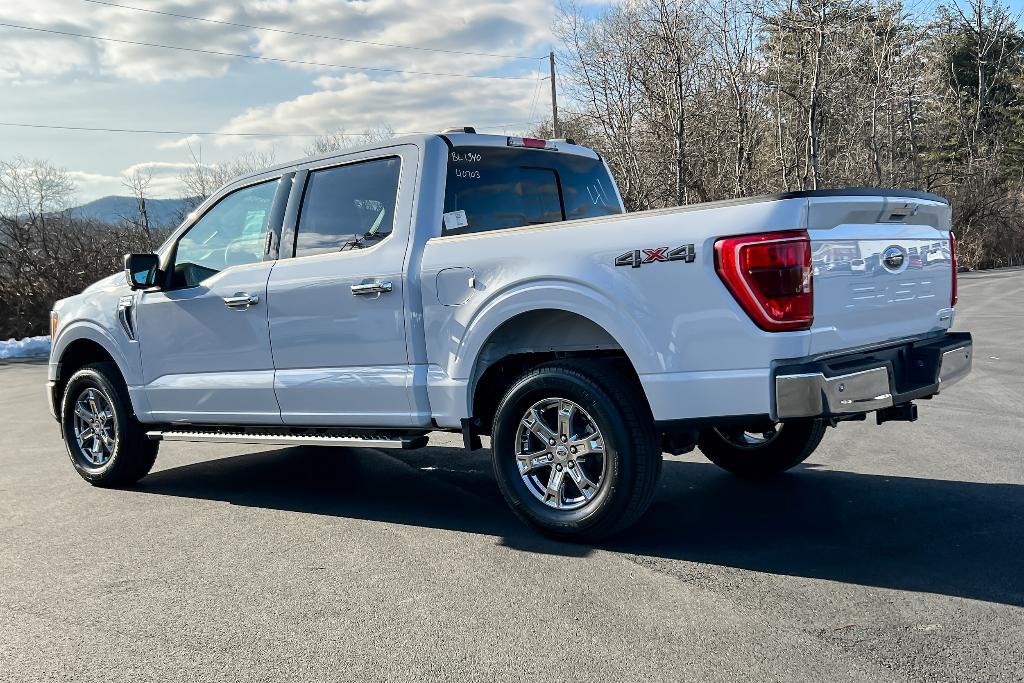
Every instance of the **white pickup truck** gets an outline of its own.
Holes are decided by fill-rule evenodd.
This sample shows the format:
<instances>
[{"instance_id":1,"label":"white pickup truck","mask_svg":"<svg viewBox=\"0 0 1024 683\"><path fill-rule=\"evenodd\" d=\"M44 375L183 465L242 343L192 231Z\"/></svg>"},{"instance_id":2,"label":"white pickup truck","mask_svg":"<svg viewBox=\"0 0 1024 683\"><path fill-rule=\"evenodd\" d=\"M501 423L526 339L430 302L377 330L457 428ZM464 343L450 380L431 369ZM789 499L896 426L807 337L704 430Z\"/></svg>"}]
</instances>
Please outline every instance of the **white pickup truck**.
<instances>
[{"instance_id":1,"label":"white pickup truck","mask_svg":"<svg viewBox=\"0 0 1024 683\"><path fill-rule=\"evenodd\" d=\"M126 256L126 270L54 305L48 394L74 466L91 484L130 485L151 470L161 440L413 449L425 445L430 430L462 431L467 448L480 448L480 434L490 435L496 482L516 514L539 530L562 538L598 538L624 529L645 511L655 490L664 451L681 454L697 446L713 462L741 476L763 476L791 468L813 453L827 427L874 412L879 422L916 419L915 400L930 398L970 372L971 335L950 332L956 299L956 263L949 205L941 197L912 191L866 189L802 192L627 214L603 158L571 141L480 135L467 127L299 161L232 181L202 204L155 253Z\"/></svg>"}]
</instances>

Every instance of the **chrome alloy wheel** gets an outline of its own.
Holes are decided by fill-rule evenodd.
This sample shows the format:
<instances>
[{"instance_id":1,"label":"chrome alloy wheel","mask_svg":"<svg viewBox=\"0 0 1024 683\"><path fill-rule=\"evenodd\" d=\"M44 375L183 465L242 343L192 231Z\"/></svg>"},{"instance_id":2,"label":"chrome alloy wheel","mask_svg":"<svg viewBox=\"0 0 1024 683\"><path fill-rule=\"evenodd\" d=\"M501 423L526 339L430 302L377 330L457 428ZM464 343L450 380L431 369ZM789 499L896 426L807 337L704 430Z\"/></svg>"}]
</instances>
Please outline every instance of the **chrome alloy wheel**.
<instances>
[{"instance_id":1,"label":"chrome alloy wheel","mask_svg":"<svg viewBox=\"0 0 1024 683\"><path fill-rule=\"evenodd\" d=\"M90 387L83 390L74 403L73 429L77 445L82 455L91 465L99 467L107 463L116 449L118 436L117 427L110 401L98 389Z\"/></svg>"},{"instance_id":2,"label":"chrome alloy wheel","mask_svg":"<svg viewBox=\"0 0 1024 683\"><path fill-rule=\"evenodd\" d=\"M755 449L768 445L777 439L783 428L783 423L775 423L769 430L756 431L737 429L727 429L715 428L714 431L726 442L738 448Z\"/></svg>"},{"instance_id":3,"label":"chrome alloy wheel","mask_svg":"<svg viewBox=\"0 0 1024 683\"><path fill-rule=\"evenodd\" d=\"M515 454L520 475L527 488L535 498L550 507L561 510L574 510L583 506L598 493L604 480L606 464L604 439L596 423L585 410L569 399L549 398L535 403L526 411L517 430Z\"/></svg>"}]
</instances>

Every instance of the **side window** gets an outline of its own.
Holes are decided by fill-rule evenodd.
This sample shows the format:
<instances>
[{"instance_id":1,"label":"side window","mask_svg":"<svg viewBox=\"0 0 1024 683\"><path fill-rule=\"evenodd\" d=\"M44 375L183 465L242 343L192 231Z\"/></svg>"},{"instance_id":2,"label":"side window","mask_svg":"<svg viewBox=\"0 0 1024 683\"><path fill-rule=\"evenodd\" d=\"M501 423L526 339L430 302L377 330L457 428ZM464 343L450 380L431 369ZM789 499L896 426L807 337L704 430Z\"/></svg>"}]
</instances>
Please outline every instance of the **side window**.
<instances>
[{"instance_id":1,"label":"side window","mask_svg":"<svg viewBox=\"0 0 1024 683\"><path fill-rule=\"evenodd\" d=\"M238 190L224 197L181 237L176 248L173 277L176 286L194 286L228 267L261 261L264 255L267 231L273 202L279 181L274 180Z\"/></svg>"},{"instance_id":2,"label":"side window","mask_svg":"<svg viewBox=\"0 0 1024 683\"><path fill-rule=\"evenodd\" d=\"M393 229L401 163L398 156L349 164L311 172L308 179L301 208L297 232L295 256L299 257L368 247L378 243L389 235Z\"/></svg>"}]
</instances>

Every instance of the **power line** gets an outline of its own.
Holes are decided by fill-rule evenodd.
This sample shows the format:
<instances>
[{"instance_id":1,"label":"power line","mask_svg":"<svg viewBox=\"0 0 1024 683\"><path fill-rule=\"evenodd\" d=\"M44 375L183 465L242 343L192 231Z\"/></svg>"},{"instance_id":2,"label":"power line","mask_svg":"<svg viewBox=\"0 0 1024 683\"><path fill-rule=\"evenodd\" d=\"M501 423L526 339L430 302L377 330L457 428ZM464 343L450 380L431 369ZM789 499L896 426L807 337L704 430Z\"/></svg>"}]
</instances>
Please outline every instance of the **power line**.
<instances>
[{"instance_id":1,"label":"power line","mask_svg":"<svg viewBox=\"0 0 1024 683\"><path fill-rule=\"evenodd\" d=\"M311 133L273 133L251 132L202 132L158 129L116 128L39 124L16 122L0 122L0 126L75 131L125 133L178 135L185 136L217 136L240 137L318 137L325 134ZM538 123L535 121L492 124L479 124L493 128L499 128ZM348 137L364 137L366 133L331 132L326 135ZM394 135L428 134L432 131L406 131L404 132L395 132Z\"/></svg>"},{"instance_id":2,"label":"power line","mask_svg":"<svg viewBox=\"0 0 1024 683\"><path fill-rule=\"evenodd\" d=\"M0 126L44 129L101 132L162 134L206 136L270 137L317 137L319 134L236 132L191 132L175 130L122 128L111 128L59 125L38 124L14 122L0 122ZM345 134L345 136L361 134Z\"/></svg>"},{"instance_id":3,"label":"power line","mask_svg":"<svg viewBox=\"0 0 1024 683\"><path fill-rule=\"evenodd\" d=\"M515 80L532 80L531 77L484 75L457 73L424 72L381 67L369 67L317 62L210 50L136 41L106 37L4 23L0 23L0 27L4 27L51 34L139 46L150 47L220 56L281 63L330 68L349 69L359 71L370 71L432 76L480 79Z\"/></svg>"},{"instance_id":4,"label":"power line","mask_svg":"<svg viewBox=\"0 0 1024 683\"><path fill-rule=\"evenodd\" d=\"M515 55L444 49L377 42L337 36L310 33L213 19L108 2L104 0L82 0L85 2L128 10L216 24L304 37L354 43L372 46L405 49L453 54L523 60L544 60L547 56L537 56Z\"/></svg>"}]
</instances>

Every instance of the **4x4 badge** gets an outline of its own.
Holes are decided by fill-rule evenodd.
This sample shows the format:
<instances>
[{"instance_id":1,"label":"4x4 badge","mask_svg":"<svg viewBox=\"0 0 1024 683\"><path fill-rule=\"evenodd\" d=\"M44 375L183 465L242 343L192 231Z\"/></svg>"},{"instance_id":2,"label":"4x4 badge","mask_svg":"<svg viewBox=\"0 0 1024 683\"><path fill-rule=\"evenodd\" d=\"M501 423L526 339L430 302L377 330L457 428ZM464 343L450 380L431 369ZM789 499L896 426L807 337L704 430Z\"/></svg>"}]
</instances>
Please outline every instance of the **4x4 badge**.
<instances>
[{"instance_id":1,"label":"4x4 badge","mask_svg":"<svg viewBox=\"0 0 1024 683\"><path fill-rule=\"evenodd\" d=\"M617 257L614 262L614 266L630 266L637 269L642 265L657 262L682 261L692 263L695 259L695 249L694 244L688 244L671 249L667 247L661 247L650 249L638 249L627 252Z\"/></svg>"}]
</instances>

